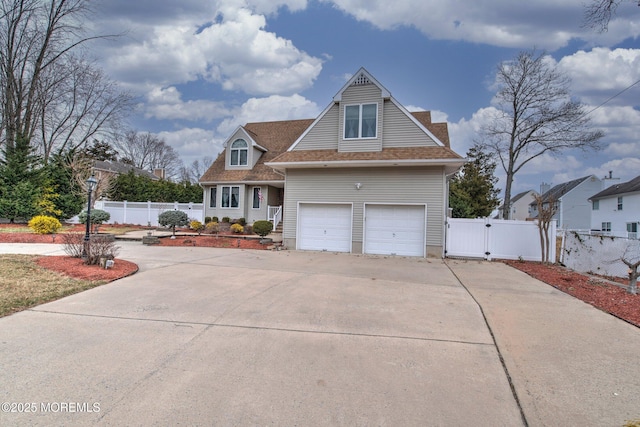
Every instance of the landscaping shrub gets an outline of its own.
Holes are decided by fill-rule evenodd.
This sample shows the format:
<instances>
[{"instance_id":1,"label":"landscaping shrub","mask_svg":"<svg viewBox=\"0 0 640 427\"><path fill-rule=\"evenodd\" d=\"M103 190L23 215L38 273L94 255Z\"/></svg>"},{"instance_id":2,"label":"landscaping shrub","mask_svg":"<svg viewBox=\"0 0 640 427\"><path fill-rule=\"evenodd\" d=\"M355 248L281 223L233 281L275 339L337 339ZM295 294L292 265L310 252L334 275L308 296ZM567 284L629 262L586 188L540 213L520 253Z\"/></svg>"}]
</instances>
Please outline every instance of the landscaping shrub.
<instances>
[{"instance_id":1,"label":"landscaping shrub","mask_svg":"<svg viewBox=\"0 0 640 427\"><path fill-rule=\"evenodd\" d=\"M219 231L219 225L217 222L213 222L213 221L206 224L204 231L205 234L217 234Z\"/></svg>"},{"instance_id":2,"label":"landscaping shrub","mask_svg":"<svg viewBox=\"0 0 640 427\"><path fill-rule=\"evenodd\" d=\"M234 223L239 224L244 227L246 224L246 219L244 218L240 218L232 221Z\"/></svg>"},{"instance_id":3,"label":"landscaping shrub","mask_svg":"<svg viewBox=\"0 0 640 427\"><path fill-rule=\"evenodd\" d=\"M241 225L237 223L231 225L231 231L232 231L237 234L240 234L244 232L244 227Z\"/></svg>"},{"instance_id":4,"label":"landscaping shrub","mask_svg":"<svg viewBox=\"0 0 640 427\"><path fill-rule=\"evenodd\" d=\"M223 223L228 223L230 222L230 218L228 217L223 217L222 220Z\"/></svg>"},{"instance_id":5,"label":"landscaping shrub","mask_svg":"<svg viewBox=\"0 0 640 427\"><path fill-rule=\"evenodd\" d=\"M160 214L158 218L158 221L161 226L167 227L171 227L173 232L173 236L175 236L175 227L183 227L189 225L189 219L186 213L179 211L175 210L173 211L166 211Z\"/></svg>"},{"instance_id":6,"label":"landscaping shrub","mask_svg":"<svg viewBox=\"0 0 640 427\"><path fill-rule=\"evenodd\" d=\"M253 232L263 238L269 234L273 229L273 223L269 221L263 220L258 221L254 222L253 227Z\"/></svg>"},{"instance_id":7,"label":"landscaping shrub","mask_svg":"<svg viewBox=\"0 0 640 427\"><path fill-rule=\"evenodd\" d=\"M204 221L205 225L212 221L212 218L209 216L205 216Z\"/></svg>"},{"instance_id":8,"label":"landscaping shrub","mask_svg":"<svg viewBox=\"0 0 640 427\"><path fill-rule=\"evenodd\" d=\"M199 234L201 234L205 227L200 221L196 220L191 220L189 224L190 229L194 230L195 231Z\"/></svg>"},{"instance_id":9,"label":"landscaping shrub","mask_svg":"<svg viewBox=\"0 0 640 427\"><path fill-rule=\"evenodd\" d=\"M110 218L110 214L104 210L96 209L91 209L91 225L99 225L109 220ZM86 210L81 212L78 216L81 223L86 224L87 214Z\"/></svg>"},{"instance_id":10,"label":"landscaping shrub","mask_svg":"<svg viewBox=\"0 0 640 427\"><path fill-rule=\"evenodd\" d=\"M215 216L211 218L211 222L219 223L219 218L216 216Z\"/></svg>"},{"instance_id":11,"label":"landscaping shrub","mask_svg":"<svg viewBox=\"0 0 640 427\"><path fill-rule=\"evenodd\" d=\"M89 244L87 248L87 258L84 264L92 265L96 265L100 262L100 258L114 259L118 254L120 247L116 246L113 236L92 234L90 237ZM66 233L62 234L63 244L63 249L67 255L76 258L82 258L85 247L84 234L80 233Z\"/></svg>"},{"instance_id":12,"label":"landscaping shrub","mask_svg":"<svg viewBox=\"0 0 640 427\"><path fill-rule=\"evenodd\" d=\"M39 215L32 218L28 223L29 228L33 231L38 234L51 234L55 233L60 230L62 226L58 219L48 216L43 215Z\"/></svg>"}]
</instances>

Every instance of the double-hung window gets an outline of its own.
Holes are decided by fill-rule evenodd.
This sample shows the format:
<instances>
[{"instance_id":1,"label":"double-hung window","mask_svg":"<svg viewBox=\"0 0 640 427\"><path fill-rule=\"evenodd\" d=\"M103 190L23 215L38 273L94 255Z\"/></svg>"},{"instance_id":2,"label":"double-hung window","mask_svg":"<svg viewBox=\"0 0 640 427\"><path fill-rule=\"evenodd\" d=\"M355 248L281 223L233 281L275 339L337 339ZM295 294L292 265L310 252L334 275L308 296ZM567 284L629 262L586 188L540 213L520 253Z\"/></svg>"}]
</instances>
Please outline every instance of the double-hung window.
<instances>
[{"instance_id":1,"label":"double-hung window","mask_svg":"<svg viewBox=\"0 0 640 427\"><path fill-rule=\"evenodd\" d=\"M222 195L221 208L239 208L239 186L223 186L222 189Z\"/></svg>"},{"instance_id":2,"label":"double-hung window","mask_svg":"<svg viewBox=\"0 0 640 427\"><path fill-rule=\"evenodd\" d=\"M231 146L230 157L230 166L247 166L248 150L248 146L247 142L241 139L238 139L233 142Z\"/></svg>"},{"instance_id":3,"label":"double-hung window","mask_svg":"<svg viewBox=\"0 0 640 427\"><path fill-rule=\"evenodd\" d=\"M593 200L592 203L592 210L599 210L599 200Z\"/></svg>"},{"instance_id":4,"label":"double-hung window","mask_svg":"<svg viewBox=\"0 0 640 427\"><path fill-rule=\"evenodd\" d=\"M601 227L601 231L606 232L611 232L611 222L602 222Z\"/></svg>"},{"instance_id":5,"label":"double-hung window","mask_svg":"<svg viewBox=\"0 0 640 427\"><path fill-rule=\"evenodd\" d=\"M626 224L628 235L627 237L630 239L637 239L638 237L638 223L636 222L632 222Z\"/></svg>"},{"instance_id":6,"label":"double-hung window","mask_svg":"<svg viewBox=\"0 0 640 427\"><path fill-rule=\"evenodd\" d=\"M345 107L344 124L344 139L376 138L377 134L377 104L370 104L348 105Z\"/></svg>"},{"instance_id":7,"label":"double-hung window","mask_svg":"<svg viewBox=\"0 0 640 427\"><path fill-rule=\"evenodd\" d=\"M618 197L617 200L617 210L619 211L623 210L623 197Z\"/></svg>"}]
</instances>

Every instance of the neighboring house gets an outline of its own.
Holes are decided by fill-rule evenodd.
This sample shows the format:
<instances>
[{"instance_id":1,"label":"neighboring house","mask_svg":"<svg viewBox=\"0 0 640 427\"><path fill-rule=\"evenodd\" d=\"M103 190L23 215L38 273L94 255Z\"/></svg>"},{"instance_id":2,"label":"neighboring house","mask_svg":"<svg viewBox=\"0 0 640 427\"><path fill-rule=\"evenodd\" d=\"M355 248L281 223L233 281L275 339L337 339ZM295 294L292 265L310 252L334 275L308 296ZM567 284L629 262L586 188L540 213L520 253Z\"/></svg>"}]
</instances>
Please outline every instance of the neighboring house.
<instances>
[{"instance_id":1,"label":"neighboring house","mask_svg":"<svg viewBox=\"0 0 640 427\"><path fill-rule=\"evenodd\" d=\"M152 173L129 164L112 161L95 161L92 168L92 171L98 180L105 176L116 176L122 174L126 174L132 171L135 175L149 178L153 180L158 180L161 178Z\"/></svg>"},{"instance_id":2,"label":"neighboring house","mask_svg":"<svg viewBox=\"0 0 640 427\"><path fill-rule=\"evenodd\" d=\"M591 221L591 229L607 235L637 239L639 237L638 230L640 227L640 175L632 180L624 183L613 185L597 193L589 198L592 204Z\"/></svg>"},{"instance_id":3,"label":"neighboring house","mask_svg":"<svg viewBox=\"0 0 640 427\"><path fill-rule=\"evenodd\" d=\"M591 226L591 205L589 199L593 194L602 190L603 185L602 181L594 175L591 175L560 184L553 187L542 195L542 201L545 207L551 202L556 203L556 212L553 218L557 221L557 228L565 230L588 230ZM538 207L535 201L530 204L531 214L531 218L537 218L538 214Z\"/></svg>"},{"instance_id":4,"label":"neighboring house","mask_svg":"<svg viewBox=\"0 0 640 427\"><path fill-rule=\"evenodd\" d=\"M445 219L448 205L447 176L457 171L464 163L464 159L450 148L447 123L432 123L429 112L410 113L365 69L361 68L339 91L325 110L316 119L268 123L251 123L237 129L226 141L226 149L199 181L205 190L205 216L245 217L248 222L274 217L269 211L276 211L283 201L283 244L292 249L414 256L443 256ZM262 202L275 207L266 210Z\"/></svg>"},{"instance_id":5,"label":"neighboring house","mask_svg":"<svg viewBox=\"0 0 640 427\"><path fill-rule=\"evenodd\" d=\"M530 217L530 204L535 201L535 197L539 194L533 190L528 190L517 194L511 198L511 206L509 220L525 220ZM498 213L495 219L503 219L503 204L498 209Z\"/></svg>"}]
</instances>

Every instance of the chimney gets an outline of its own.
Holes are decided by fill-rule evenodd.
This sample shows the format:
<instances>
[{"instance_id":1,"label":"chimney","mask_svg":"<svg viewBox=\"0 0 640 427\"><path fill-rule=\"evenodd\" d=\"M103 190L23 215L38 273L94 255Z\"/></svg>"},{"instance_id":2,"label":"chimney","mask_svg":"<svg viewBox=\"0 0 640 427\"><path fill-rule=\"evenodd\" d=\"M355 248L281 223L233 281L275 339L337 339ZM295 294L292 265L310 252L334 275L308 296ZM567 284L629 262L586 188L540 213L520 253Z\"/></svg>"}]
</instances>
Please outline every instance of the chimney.
<instances>
[{"instance_id":1,"label":"chimney","mask_svg":"<svg viewBox=\"0 0 640 427\"><path fill-rule=\"evenodd\" d=\"M540 195L543 195L550 190L551 186L549 183L542 182L540 186Z\"/></svg>"}]
</instances>

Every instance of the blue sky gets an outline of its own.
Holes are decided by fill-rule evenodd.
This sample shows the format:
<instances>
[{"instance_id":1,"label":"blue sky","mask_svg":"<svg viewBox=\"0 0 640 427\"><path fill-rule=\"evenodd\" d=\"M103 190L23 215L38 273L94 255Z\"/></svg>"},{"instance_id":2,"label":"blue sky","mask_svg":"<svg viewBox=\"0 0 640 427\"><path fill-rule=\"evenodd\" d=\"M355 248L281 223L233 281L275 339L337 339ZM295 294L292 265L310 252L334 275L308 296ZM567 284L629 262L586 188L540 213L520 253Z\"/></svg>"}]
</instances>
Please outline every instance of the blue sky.
<instances>
[{"instance_id":1,"label":"blue sky","mask_svg":"<svg viewBox=\"0 0 640 427\"><path fill-rule=\"evenodd\" d=\"M317 117L351 75L364 66L407 108L431 110L438 121L448 121L452 148L464 156L492 106L492 83L498 63L514 58L520 50L544 49L572 80L572 94L591 110L640 79L640 9L635 1L624 0L605 34L581 27L585 0L489 0L472 2L453 0L206 0L104 0L96 9L94 31L125 34L119 38L94 45L93 54L106 73L139 98L138 107L129 124L137 130L156 133L177 150L186 165L203 156L217 157L225 140L237 126L249 122ZM517 174L513 192L539 188L541 181L556 184L593 173L602 177L610 170L624 182L640 174L640 83L590 113L594 124L605 131L604 149L596 153L567 152L559 158L543 157Z\"/></svg>"}]
</instances>

